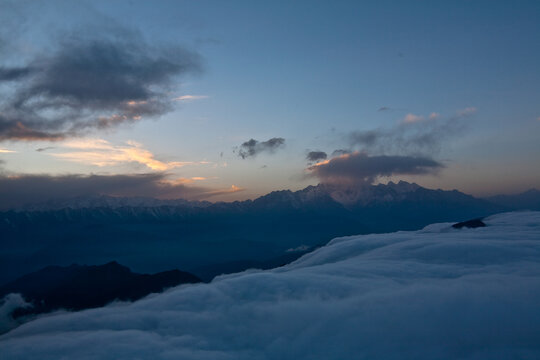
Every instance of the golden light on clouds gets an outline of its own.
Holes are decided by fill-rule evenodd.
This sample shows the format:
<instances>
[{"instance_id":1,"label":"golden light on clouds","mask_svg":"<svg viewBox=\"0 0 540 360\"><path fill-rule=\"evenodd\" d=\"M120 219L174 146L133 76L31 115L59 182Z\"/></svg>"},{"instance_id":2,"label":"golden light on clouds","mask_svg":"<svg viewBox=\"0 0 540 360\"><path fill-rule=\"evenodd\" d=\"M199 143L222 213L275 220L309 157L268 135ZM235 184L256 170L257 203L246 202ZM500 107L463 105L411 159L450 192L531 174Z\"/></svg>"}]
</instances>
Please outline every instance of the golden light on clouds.
<instances>
[{"instance_id":1,"label":"golden light on clouds","mask_svg":"<svg viewBox=\"0 0 540 360\"><path fill-rule=\"evenodd\" d=\"M347 153L336 156L332 158L320 161L310 166L308 169L313 169L317 167L325 165L331 162L332 160L337 159L346 159L352 157L350 156L355 156L359 154L359 151L355 151L351 153Z\"/></svg>"},{"instance_id":2,"label":"golden light on clouds","mask_svg":"<svg viewBox=\"0 0 540 360\"><path fill-rule=\"evenodd\" d=\"M173 99L175 101L191 101L205 99L209 97L206 95L182 95L184 96L180 96Z\"/></svg>"},{"instance_id":3,"label":"golden light on clouds","mask_svg":"<svg viewBox=\"0 0 540 360\"><path fill-rule=\"evenodd\" d=\"M124 163L137 163L142 164L154 171L164 171L189 165L209 164L209 162L203 161L194 162L192 161L186 161L182 162L178 161L161 161L155 158L153 153L143 147L143 145L134 141L128 141L123 145L114 145L107 141L102 139L78 139L64 142L60 146L71 151L52 153L50 155L63 160L93 165L101 167L118 165Z\"/></svg>"},{"instance_id":4,"label":"golden light on clouds","mask_svg":"<svg viewBox=\"0 0 540 360\"><path fill-rule=\"evenodd\" d=\"M131 100L133 101L128 101L127 104L128 106L132 106L143 105L147 103L147 101L137 101Z\"/></svg>"},{"instance_id":5,"label":"golden light on clouds","mask_svg":"<svg viewBox=\"0 0 540 360\"><path fill-rule=\"evenodd\" d=\"M231 185L230 192L234 192L243 191L244 189L234 185L235 184Z\"/></svg>"},{"instance_id":6,"label":"golden light on clouds","mask_svg":"<svg viewBox=\"0 0 540 360\"><path fill-rule=\"evenodd\" d=\"M229 188L212 190L205 192L204 195L206 197L210 197L214 196L223 195L244 191L245 189L234 185L234 184Z\"/></svg>"},{"instance_id":7,"label":"golden light on clouds","mask_svg":"<svg viewBox=\"0 0 540 360\"><path fill-rule=\"evenodd\" d=\"M440 114L436 112L432 112L429 116L430 121L431 120L435 120L439 118L440 116Z\"/></svg>"},{"instance_id":8,"label":"golden light on clouds","mask_svg":"<svg viewBox=\"0 0 540 360\"><path fill-rule=\"evenodd\" d=\"M16 151L6 149L0 148L0 153L15 153Z\"/></svg>"},{"instance_id":9,"label":"golden light on clouds","mask_svg":"<svg viewBox=\"0 0 540 360\"><path fill-rule=\"evenodd\" d=\"M172 186L180 185L191 184L197 181L201 181L208 180L208 178L204 177L193 177L189 178L179 177L181 178L163 180L162 182Z\"/></svg>"},{"instance_id":10,"label":"golden light on clouds","mask_svg":"<svg viewBox=\"0 0 540 360\"><path fill-rule=\"evenodd\" d=\"M196 186L190 187L192 189L199 189L200 193L198 194L198 198L207 198L215 196L230 194L243 191L246 189L233 184L228 188L208 188ZM179 177L181 178L168 179L164 179L159 182L161 186L166 187L170 187L174 188L180 186L190 185L198 181L204 181L213 179L217 179L217 177L205 178L207 177L195 177L187 178Z\"/></svg>"},{"instance_id":11,"label":"golden light on clouds","mask_svg":"<svg viewBox=\"0 0 540 360\"><path fill-rule=\"evenodd\" d=\"M417 115L410 113L404 117L403 122L404 123L408 124L420 122L424 120L425 118L422 116Z\"/></svg>"}]
</instances>

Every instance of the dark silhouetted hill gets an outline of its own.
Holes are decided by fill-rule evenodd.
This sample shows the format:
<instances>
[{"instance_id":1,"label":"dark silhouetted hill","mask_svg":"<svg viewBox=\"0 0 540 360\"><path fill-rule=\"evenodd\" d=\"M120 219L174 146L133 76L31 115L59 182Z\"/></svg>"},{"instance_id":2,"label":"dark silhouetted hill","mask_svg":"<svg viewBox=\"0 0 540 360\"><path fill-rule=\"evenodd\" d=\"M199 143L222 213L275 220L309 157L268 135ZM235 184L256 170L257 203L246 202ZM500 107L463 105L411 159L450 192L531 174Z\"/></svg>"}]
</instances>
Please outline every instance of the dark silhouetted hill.
<instances>
[{"instance_id":1,"label":"dark silhouetted hill","mask_svg":"<svg viewBox=\"0 0 540 360\"><path fill-rule=\"evenodd\" d=\"M100 266L89 266L71 265L66 267L56 266L50 266L23 276L5 285L0 288L0 298L10 293L19 293L34 306L26 308L20 308L15 311L14 317L31 314L36 314L48 312L59 309L74 310L79 310L103 306L115 300L132 301L137 300L151 293L161 292L165 289L182 284L201 282L199 278L189 273L176 270L157 273L152 275L132 273L130 269L115 262L111 262Z\"/></svg>"},{"instance_id":2,"label":"dark silhouetted hill","mask_svg":"<svg viewBox=\"0 0 540 360\"><path fill-rule=\"evenodd\" d=\"M484 227L487 225L481 220L483 219L473 219L466 221L457 223L452 225L452 227L457 229L468 228L473 228Z\"/></svg>"}]
</instances>

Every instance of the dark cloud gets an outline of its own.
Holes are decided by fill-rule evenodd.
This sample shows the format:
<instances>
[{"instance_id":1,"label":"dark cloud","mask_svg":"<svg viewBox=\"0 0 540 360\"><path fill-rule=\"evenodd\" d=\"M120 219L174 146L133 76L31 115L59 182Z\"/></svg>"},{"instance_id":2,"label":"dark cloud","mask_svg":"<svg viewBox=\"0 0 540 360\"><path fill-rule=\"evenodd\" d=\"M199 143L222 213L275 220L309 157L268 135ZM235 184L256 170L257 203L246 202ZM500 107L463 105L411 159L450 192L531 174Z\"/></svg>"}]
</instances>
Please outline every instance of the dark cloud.
<instances>
[{"instance_id":1,"label":"dark cloud","mask_svg":"<svg viewBox=\"0 0 540 360\"><path fill-rule=\"evenodd\" d=\"M248 157L253 157L260 153L265 152L272 153L276 150L281 147L285 145L285 139L281 138L272 138L266 141L260 142L254 139L244 142L240 147L238 151L238 155L244 159Z\"/></svg>"},{"instance_id":2,"label":"dark cloud","mask_svg":"<svg viewBox=\"0 0 540 360\"><path fill-rule=\"evenodd\" d=\"M351 153L353 151L346 149L337 149L332 152L332 157L333 157L337 156Z\"/></svg>"},{"instance_id":3,"label":"dark cloud","mask_svg":"<svg viewBox=\"0 0 540 360\"><path fill-rule=\"evenodd\" d=\"M17 68L7 68L3 67L1 68L0 69L0 82L3 81L13 81L31 74L33 70L27 67Z\"/></svg>"},{"instance_id":4,"label":"dark cloud","mask_svg":"<svg viewBox=\"0 0 540 360\"><path fill-rule=\"evenodd\" d=\"M377 178L382 176L403 175L417 175L433 173L444 166L433 159L425 157L401 156L389 156L385 155L377 156L370 156L364 153L356 152L333 158L328 162L315 165L308 168L313 176L317 177L323 183L351 184L360 183L371 183Z\"/></svg>"},{"instance_id":5,"label":"dark cloud","mask_svg":"<svg viewBox=\"0 0 540 360\"><path fill-rule=\"evenodd\" d=\"M154 117L172 110L172 99L168 93L174 88L176 76L201 71L201 60L198 54L179 47L160 47L147 45L137 33L121 29L112 29L103 36L95 37L78 33L69 35L49 54L41 54L24 67L10 68L0 68L0 81L10 81L14 89L8 99L0 104L0 140L10 139L29 140L43 139L56 140L95 128L100 129L112 127L122 123L135 122L144 117Z\"/></svg>"},{"instance_id":6,"label":"dark cloud","mask_svg":"<svg viewBox=\"0 0 540 360\"><path fill-rule=\"evenodd\" d=\"M326 160L326 158L329 156L323 151L309 151L306 157L307 160L311 161Z\"/></svg>"},{"instance_id":7,"label":"dark cloud","mask_svg":"<svg viewBox=\"0 0 540 360\"><path fill-rule=\"evenodd\" d=\"M311 162L315 162L320 160L324 160L327 159L327 153L322 151L311 151L307 153L306 159Z\"/></svg>"},{"instance_id":8,"label":"dark cloud","mask_svg":"<svg viewBox=\"0 0 540 360\"><path fill-rule=\"evenodd\" d=\"M42 175L0 176L0 208L4 209L44 202L50 200L67 199L82 196L104 195L125 197L138 196L165 199L175 199L180 198L196 200L209 198L215 196L242 190L233 186L231 189L216 189L193 186L167 181L167 174L161 173L153 173L151 174L117 175L64 175L60 176Z\"/></svg>"},{"instance_id":9,"label":"dark cloud","mask_svg":"<svg viewBox=\"0 0 540 360\"><path fill-rule=\"evenodd\" d=\"M37 148L36 151L39 152L44 152L48 150L55 149L55 147L49 146L50 147Z\"/></svg>"},{"instance_id":10,"label":"dark cloud","mask_svg":"<svg viewBox=\"0 0 540 360\"><path fill-rule=\"evenodd\" d=\"M390 107L384 106L382 107L381 107L377 110L380 112L392 110Z\"/></svg>"},{"instance_id":11,"label":"dark cloud","mask_svg":"<svg viewBox=\"0 0 540 360\"><path fill-rule=\"evenodd\" d=\"M16 116L5 116L0 113L0 141L5 140L54 140L52 141L64 139L69 134L73 134L73 131L57 132L49 130L40 130L37 128L46 128L47 124L38 120L29 117L25 120ZM56 126L53 121L48 125Z\"/></svg>"}]
</instances>

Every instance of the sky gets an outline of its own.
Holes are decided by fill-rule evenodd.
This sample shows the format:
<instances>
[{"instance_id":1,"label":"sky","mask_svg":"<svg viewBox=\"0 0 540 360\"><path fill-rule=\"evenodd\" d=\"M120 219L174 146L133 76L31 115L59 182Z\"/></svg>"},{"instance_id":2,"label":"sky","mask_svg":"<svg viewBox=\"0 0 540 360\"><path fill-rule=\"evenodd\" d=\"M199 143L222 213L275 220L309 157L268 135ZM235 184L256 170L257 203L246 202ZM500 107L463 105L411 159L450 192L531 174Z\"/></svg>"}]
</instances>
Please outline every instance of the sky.
<instances>
[{"instance_id":1,"label":"sky","mask_svg":"<svg viewBox=\"0 0 540 360\"><path fill-rule=\"evenodd\" d=\"M157 3L138 1L0 1L0 184L20 189L56 184L58 189L69 187L81 194L97 191L105 194L232 201L257 197L273 190L298 189L321 182L356 185L405 180L431 188L456 189L478 196L519 192L540 186L540 7L539 1L409 1L294 1L161 1Z\"/></svg>"}]
</instances>

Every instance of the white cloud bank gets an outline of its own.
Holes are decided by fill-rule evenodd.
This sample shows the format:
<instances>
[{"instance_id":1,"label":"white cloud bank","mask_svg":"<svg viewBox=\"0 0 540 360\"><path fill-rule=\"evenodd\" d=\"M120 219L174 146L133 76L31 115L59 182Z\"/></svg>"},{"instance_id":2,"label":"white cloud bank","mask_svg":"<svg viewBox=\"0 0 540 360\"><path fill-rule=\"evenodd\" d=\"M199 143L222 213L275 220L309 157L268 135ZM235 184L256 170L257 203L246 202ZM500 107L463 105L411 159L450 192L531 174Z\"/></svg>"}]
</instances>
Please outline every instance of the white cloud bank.
<instances>
[{"instance_id":1,"label":"white cloud bank","mask_svg":"<svg viewBox=\"0 0 540 360\"><path fill-rule=\"evenodd\" d=\"M31 306L20 294L13 294L13 293L5 296L4 298L0 299L0 335L19 325L22 320L18 321L12 318L11 314L15 309L20 308Z\"/></svg>"},{"instance_id":2,"label":"white cloud bank","mask_svg":"<svg viewBox=\"0 0 540 360\"><path fill-rule=\"evenodd\" d=\"M123 304L76 313L48 316L23 325L0 338L1 358L14 359L297 359L540 359L540 212L522 212L497 215L484 220L489 225L484 228L455 230L444 224L432 225L420 231L350 237L337 239L288 266L270 271L253 271L219 278L211 284L183 286L132 304Z\"/></svg>"}]
</instances>

